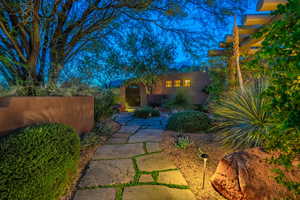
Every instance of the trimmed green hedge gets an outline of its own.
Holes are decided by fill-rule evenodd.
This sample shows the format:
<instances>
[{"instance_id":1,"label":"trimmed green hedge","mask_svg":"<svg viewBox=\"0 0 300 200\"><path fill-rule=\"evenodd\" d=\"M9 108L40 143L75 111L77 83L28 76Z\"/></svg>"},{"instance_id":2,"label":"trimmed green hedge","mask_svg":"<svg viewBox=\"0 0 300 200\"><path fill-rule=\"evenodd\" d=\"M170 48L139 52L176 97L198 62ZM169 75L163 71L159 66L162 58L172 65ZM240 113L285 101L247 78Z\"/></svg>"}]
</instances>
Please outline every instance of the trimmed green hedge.
<instances>
[{"instance_id":1,"label":"trimmed green hedge","mask_svg":"<svg viewBox=\"0 0 300 200\"><path fill-rule=\"evenodd\" d=\"M209 129L210 127L210 120L207 115L201 112L195 111L183 111L185 112L181 112L173 114L170 118L167 125L167 129L179 132L181 131L184 132L192 133L200 131L205 131Z\"/></svg>"},{"instance_id":2,"label":"trimmed green hedge","mask_svg":"<svg viewBox=\"0 0 300 200\"><path fill-rule=\"evenodd\" d=\"M7 200L57 200L65 191L72 178L76 171L80 155L80 142L79 137L75 131L71 128L61 124L46 124L28 127L17 131L7 136L0 139L0 199Z\"/></svg>"},{"instance_id":3,"label":"trimmed green hedge","mask_svg":"<svg viewBox=\"0 0 300 200\"><path fill-rule=\"evenodd\" d=\"M160 114L159 110L154 109L150 107L145 107L135 110L134 115L135 117L142 118L156 117L160 116Z\"/></svg>"}]
</instances>

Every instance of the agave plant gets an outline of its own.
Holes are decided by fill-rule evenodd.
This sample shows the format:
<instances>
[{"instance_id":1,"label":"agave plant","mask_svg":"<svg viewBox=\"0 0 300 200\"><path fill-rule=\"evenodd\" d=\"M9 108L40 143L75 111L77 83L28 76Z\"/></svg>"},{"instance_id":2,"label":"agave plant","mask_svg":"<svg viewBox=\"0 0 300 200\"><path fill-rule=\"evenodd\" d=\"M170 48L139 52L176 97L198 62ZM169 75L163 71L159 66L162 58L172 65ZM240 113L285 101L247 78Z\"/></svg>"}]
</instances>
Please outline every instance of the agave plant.
<instances>
[{"instance_id":1,"label":"agave plant","mask_svg":"<svg viewBox=\"0 0 300 200\"><path fill-rule=\"evenodd\" d=\"M227 93L221 97L219 102L214 104L211 108L213 113L216 120L216 123L214 127L220 134L221 139L224 144L236 149L239 148L244 148L258 146L263 146L263 136L267 133L270 117L269 113L265 111L265 106L268 100L263 94L263 93L267 87L267 82L263 80L256 80L245 86L244 90L238 89Z\"/></svg>"}]
</instances>

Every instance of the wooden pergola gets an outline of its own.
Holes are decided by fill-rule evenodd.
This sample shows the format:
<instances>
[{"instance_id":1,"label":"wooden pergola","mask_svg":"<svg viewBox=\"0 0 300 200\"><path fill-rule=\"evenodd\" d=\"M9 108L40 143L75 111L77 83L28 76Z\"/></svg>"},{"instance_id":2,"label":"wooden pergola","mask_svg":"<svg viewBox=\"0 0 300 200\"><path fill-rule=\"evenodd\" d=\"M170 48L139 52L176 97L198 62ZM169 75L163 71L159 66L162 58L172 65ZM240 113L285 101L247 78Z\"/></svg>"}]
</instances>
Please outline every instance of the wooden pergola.
<instances>
[{"instance_id":1,"label":"wooden pergola","mask_svg":"<svg viewBox=\"0 0 300 200\"><path fill-rule=\"evenodd\" d=\"M246 15L243 20L243 25L237 26L235 25L232 35L226 35L225 40L219 44L220 49L210 50L208 53L209 56L229 56L228 67L229 78L235 76L234 71L235 66L237 63L235 62L237 53L242 56L255 54L259 49L264 39L263 37L257 38L251 37L254 33L258 32L263 26L269 24L278 18L277 16L272 16L268 14L253 14L249 15ZM286 4L288 0L258 0L256 11L272 11L276 10L279 4ZM236 32L239 35L235 35Z\"/></svg>"}]
</instances>

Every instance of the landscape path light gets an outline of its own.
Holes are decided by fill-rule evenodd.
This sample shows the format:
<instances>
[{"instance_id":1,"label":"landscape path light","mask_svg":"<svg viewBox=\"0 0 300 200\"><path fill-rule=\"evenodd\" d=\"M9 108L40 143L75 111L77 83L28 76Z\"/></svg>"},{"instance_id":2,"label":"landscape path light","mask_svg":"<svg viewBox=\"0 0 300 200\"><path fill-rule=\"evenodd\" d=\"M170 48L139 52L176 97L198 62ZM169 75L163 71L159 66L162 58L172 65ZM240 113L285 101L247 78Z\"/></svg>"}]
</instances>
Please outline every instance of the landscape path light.
<instances>
[{"instance_id":1,"label":"landscape path light","mask_svg":"<svg viewBox=\"0 0 300 200\"><path fill-rule=\"evenodd\" d=\"M205 181L206 172L207 164L208 156L209 158L208 154L202 153L203 154L199 154L199 158L200 156L203 160L204 161L203 172L202 187L202 189L204 189Z\"/></svg>"}]
</instances>

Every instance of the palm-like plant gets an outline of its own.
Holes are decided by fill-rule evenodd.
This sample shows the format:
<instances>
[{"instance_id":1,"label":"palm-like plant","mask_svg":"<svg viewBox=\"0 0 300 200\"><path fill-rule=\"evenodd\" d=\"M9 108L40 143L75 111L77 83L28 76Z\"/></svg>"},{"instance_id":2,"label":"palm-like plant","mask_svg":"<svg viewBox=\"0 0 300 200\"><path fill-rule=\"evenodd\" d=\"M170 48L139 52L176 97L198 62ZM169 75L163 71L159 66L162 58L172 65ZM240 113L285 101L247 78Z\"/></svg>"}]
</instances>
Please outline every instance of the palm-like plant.
<instances>
[{"instance_id":1,"label":"palm-like plant","mask_svg":"<svg viewBox=\"0 0 300 200\"><path fill-rule=\"evenodd\" d=\"M266 97L264 97L263 93L267 87L266 81L260 80L256 80L245 86L244 90L239 89L229 92L222 96L219 102L214 104L211 108L216 119L216 123L214 127L220 133L220 136L224 144L234 148L244 148L258 146L262 146L263 142L263 137L266 133L268 129L269 120L270 118L264 107L268 101Z\"/></svg>"}]
</instances>

